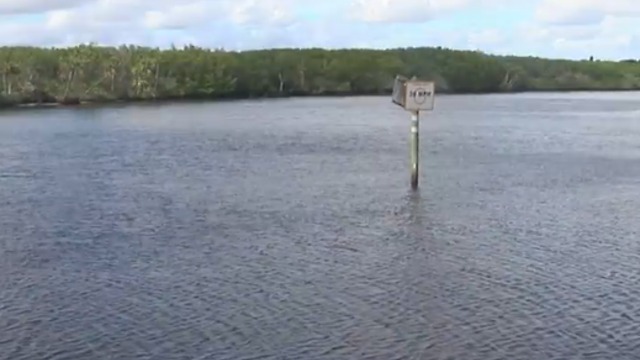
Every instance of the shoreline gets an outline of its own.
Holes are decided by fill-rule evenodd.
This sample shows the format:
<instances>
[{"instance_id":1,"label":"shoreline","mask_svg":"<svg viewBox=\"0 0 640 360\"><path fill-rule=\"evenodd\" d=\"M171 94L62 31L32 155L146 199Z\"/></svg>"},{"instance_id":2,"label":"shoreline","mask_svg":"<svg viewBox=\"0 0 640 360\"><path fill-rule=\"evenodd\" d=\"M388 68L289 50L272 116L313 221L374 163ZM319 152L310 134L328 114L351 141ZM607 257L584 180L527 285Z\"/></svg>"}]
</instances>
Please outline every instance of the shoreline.
<instances>
[{"instance_id":1,"label":"shoreline","mask_svg":"<svg viewBox=\"0 0 640 360\"><path fill-rule=\"evenodd\" d=\"M462 95L608 91L615 92L640 91L640 62L547 59L534 57L500 56L477 51L459 50L437 47L419 47L388 49L345 49L340 51L319 48L311 49L267 49L256 51L228 51L190 46L182 48L163 49L131 45L112 47L81 44L70 48L1 47L3 72L0 77L0 108L21 109L76 107L92 107L110 104L159 104L173 102L192 102L319 97L390 96L394 78L401 74L435 82L437 95Z\"/></svg>"},{"instance_id":2,"label":"shoreline","mask_svg":"<svg viewBox=\"0 0 640 360\"><path fill-rule=\"evenodd\" d=\"M312 98L340 98L374 96L390 96L391 92L386 93L341 93L307 94L274 95L256 96L225 96L204 98L200 97L166 98L144 99L84 100L69 102L27 102L5 103L0 106L0 111L9 110L48 109L105 107L112 105L129 105L134 104L157 105L176 103L188 103L223 102L254 100L268 100L289 99ZM518 91L486 92L448 92L444 91L436 94L442 96L471 96L494 95L514 95L532 93L557 93L561 94L572 93L623 93L640 92L640 88L634 89L627 89L616 88L612 89L533 89Z\"/></svg>"}]
</instances>

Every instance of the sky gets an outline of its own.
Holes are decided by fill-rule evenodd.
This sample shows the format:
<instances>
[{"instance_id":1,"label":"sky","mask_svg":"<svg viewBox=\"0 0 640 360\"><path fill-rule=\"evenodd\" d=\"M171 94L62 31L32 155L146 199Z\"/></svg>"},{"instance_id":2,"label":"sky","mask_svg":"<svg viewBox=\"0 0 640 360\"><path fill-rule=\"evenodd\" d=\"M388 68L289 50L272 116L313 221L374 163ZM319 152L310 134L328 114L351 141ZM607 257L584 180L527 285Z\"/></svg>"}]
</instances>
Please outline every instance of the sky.
<instances>
[{"instance_id":1,"label":"sky","mask_svg":"<svg viewBox=\"0 0 640 360\"><path fill-rule=\"evenodd\" d=\"M163 48L191 44L204 47L238 50L291 47L300 48L316 47L329 48L387 48L433 46L482 51L489 53L576 59L594 58L616 60L640 57L640 0L0 0L0 45L68 46L91 42L101 45L133 44Z\"/></svg>"}]
</instances>

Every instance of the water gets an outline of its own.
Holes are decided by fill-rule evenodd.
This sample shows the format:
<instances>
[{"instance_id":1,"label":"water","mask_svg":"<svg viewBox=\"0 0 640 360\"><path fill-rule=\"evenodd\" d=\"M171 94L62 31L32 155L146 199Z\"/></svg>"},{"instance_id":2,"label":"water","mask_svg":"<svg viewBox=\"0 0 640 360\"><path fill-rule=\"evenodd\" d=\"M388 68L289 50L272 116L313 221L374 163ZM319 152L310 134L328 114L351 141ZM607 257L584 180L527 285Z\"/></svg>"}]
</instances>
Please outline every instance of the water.
<instances>
[{"instance_id":1,"label":"water","mask_svg":"<svg viewBox=\"0 0 640 360\"><path fill-rule=\"evenodd\" d=\"M385 98L308 99L2 112L0 123L0 359L571 359L633 359L640 353L640 227L640 93L585 93L438 97L436 111L422 120L422 191L409 192L408 150L409 116Z\"/></svg>"}]
</instances>

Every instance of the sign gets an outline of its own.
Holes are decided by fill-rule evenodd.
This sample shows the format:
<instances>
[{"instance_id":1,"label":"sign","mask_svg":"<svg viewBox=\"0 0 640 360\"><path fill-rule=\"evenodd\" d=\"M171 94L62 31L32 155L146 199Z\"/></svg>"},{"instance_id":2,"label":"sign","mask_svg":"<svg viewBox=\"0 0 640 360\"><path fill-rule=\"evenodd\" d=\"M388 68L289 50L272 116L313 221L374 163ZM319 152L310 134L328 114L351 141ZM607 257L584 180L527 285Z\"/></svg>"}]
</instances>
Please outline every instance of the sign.
<instances>
[{"instance_id":1,"label":"sign","mask_svg":"<svg viewBox=\"0 0 640 360\"><path fill-rule=\"evenodd\" d=\"M395 80L392 95L392 102L402 107L408 111L422 111L433 110L435 97L435 86L434 82L420 81L415 79L411 80L401 76L397 76Z\"/></svg>"},{"instance_id":2,"label":"sign","mask_svg":"<svg viewBox=\"0 0 640 360\"><path fill-rule=\"evenodd\" d=\"M405 103L406 91L406 83L408 79L402 76L397 76L394 81L394 84L392 94L392 102L404 108Z\"/></svg>"},{"instance_id":3,"label":"sign","mask_svg":"<svg viewBox=\"0 0 640 360\"><path fill-rule=\"evenodd\" d=\"M407 110L412 111L433 110L434 106L435 90L435 85L433 82L413 81L406 82L406 94L404 108Z\"/></svg>"}]
</instances>

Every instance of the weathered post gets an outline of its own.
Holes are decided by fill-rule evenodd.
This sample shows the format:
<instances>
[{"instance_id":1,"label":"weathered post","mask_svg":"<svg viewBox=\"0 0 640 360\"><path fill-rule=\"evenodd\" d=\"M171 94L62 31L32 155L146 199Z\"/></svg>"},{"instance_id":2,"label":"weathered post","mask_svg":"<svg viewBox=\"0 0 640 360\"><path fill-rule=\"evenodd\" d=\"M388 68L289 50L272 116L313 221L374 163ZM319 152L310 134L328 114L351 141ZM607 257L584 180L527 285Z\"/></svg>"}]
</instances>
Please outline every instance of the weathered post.
<instances>
[{"instance_id":1,"label":"weathered post","mask_svg":"<svg viewBox=\"0 0 640 360\"><path fill-rule=\"evenodd\" d=\"M392 97L393 102L411 113L411 136L410 140L411 180L411 186L414 190L418 188L419 184L419 171L420 167L419 162L420 145L419 136L420 129L419 125L420 115L420 111L428 111L433 110L435 97L435 84L431 82L420 81L415 79L410 80L399 75L395 80Z\"/></svg>"},{"instance_id":2,"label":"weathered post","mask_svg":"<svg viewBox=\"0 0 640 360\"><path fill-rule=\"evenodd\" d=\"M411 137L410 141L411 151L411 186L413 190L417 189L419 184L419 112L417 111L412 113L411 122Z\"/></svg>"}]
</instances>

